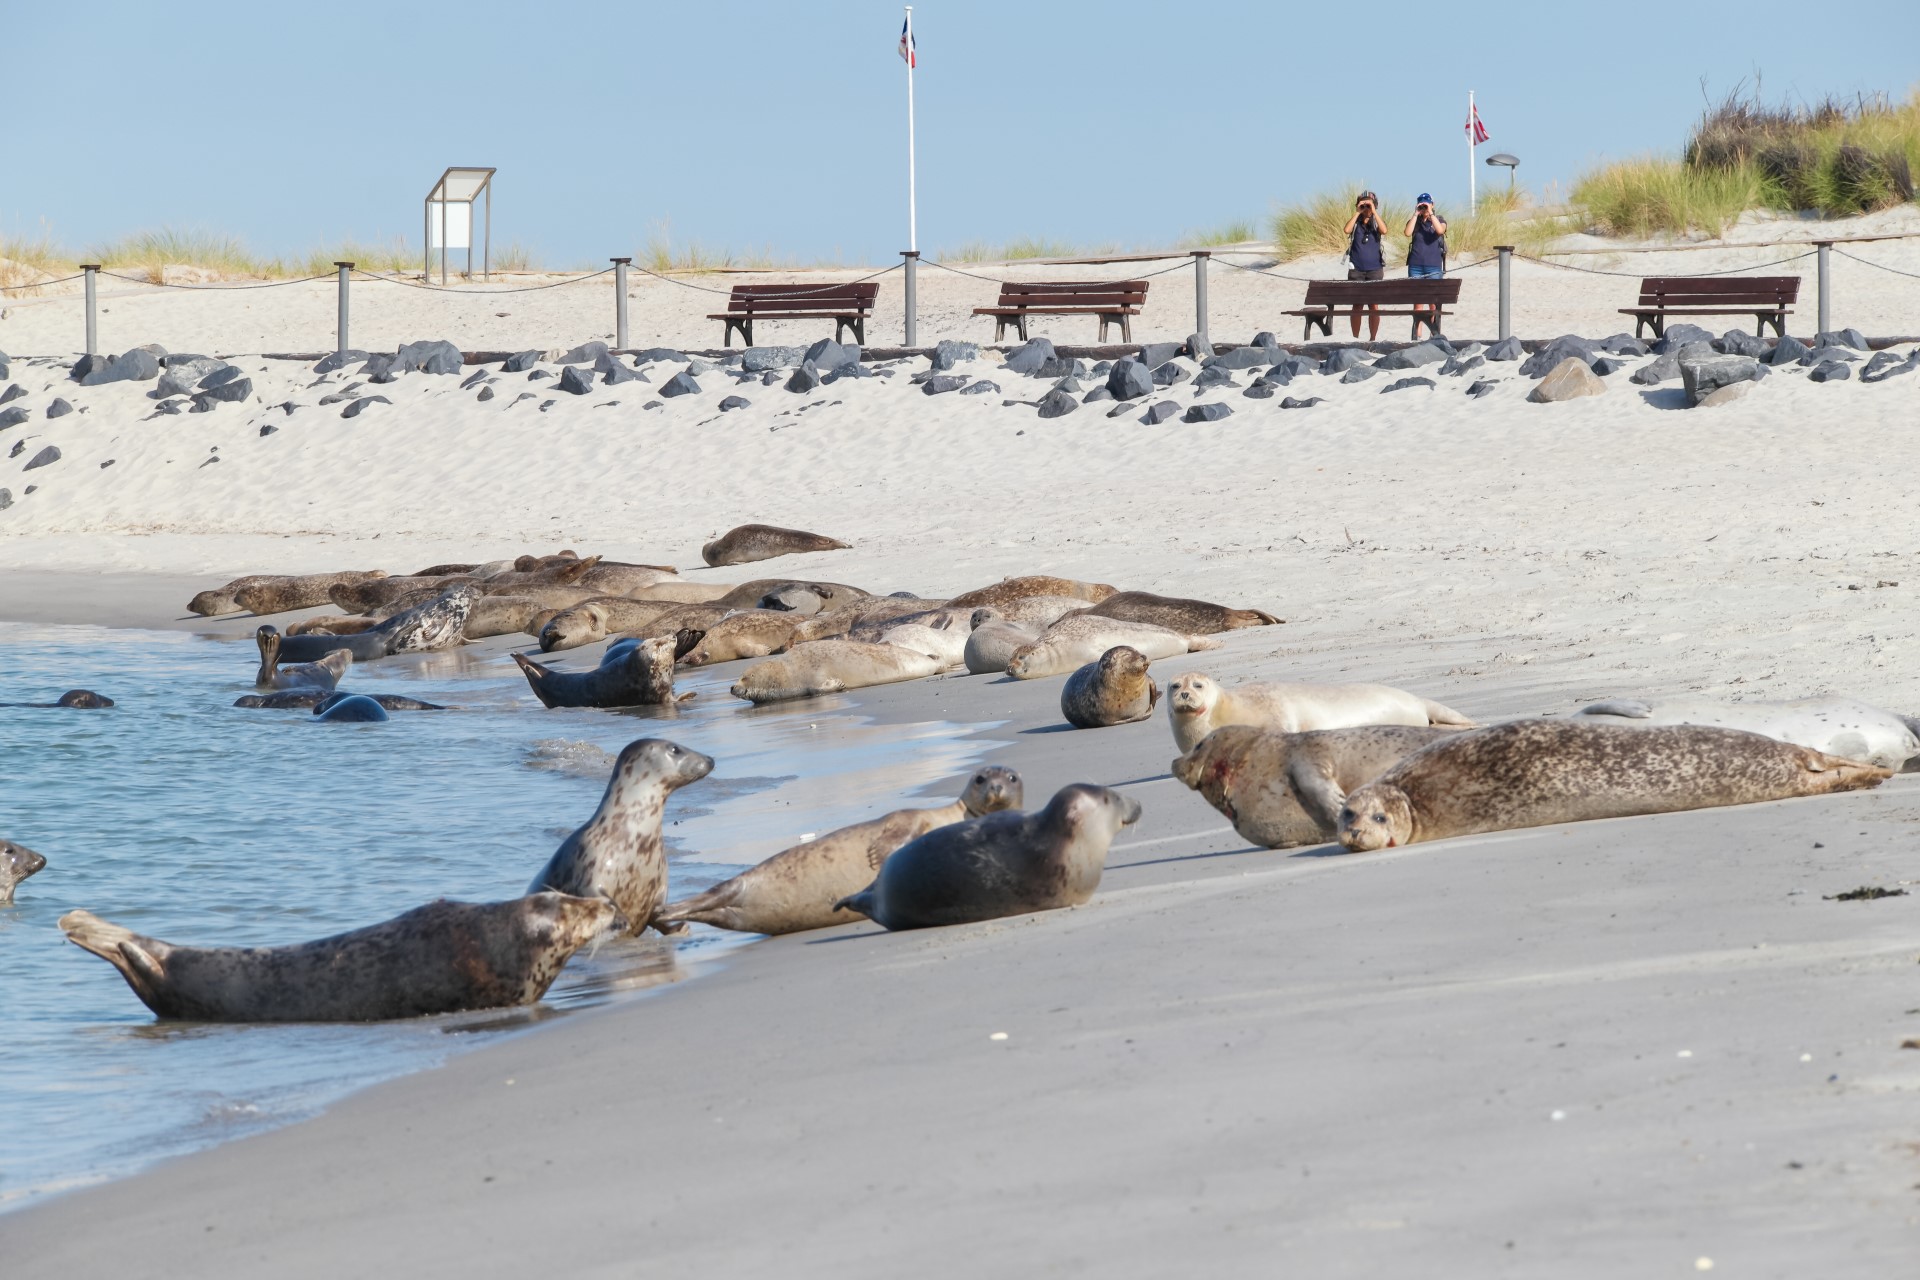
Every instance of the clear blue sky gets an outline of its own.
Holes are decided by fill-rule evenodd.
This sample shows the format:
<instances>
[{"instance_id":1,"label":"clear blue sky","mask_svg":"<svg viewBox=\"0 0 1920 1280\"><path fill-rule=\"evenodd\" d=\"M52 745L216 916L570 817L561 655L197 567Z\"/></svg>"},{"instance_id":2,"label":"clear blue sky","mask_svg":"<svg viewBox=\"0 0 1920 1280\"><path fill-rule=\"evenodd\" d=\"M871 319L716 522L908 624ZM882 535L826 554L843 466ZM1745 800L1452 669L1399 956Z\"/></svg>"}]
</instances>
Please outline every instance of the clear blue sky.
<instances>
[{"instance_id":1,"label":"clear blue sky","mask_svg":"<svg viewBox=\"0 0 1920 1280\"><path fill-rule=\"evenodd\" d=\"M75 4L13 0L2 23L9 155L0 178L0 230L34 233L42 220L70 248L163 223L231 232L264 253L297 253L347 238L419 237L421 196L446 164L496 165L495 242L520 241L562 266L637 250L663 220L677 243L879 263L905 246L905 70L896 52L902 7L862 0L610 5L323 3ZM1519 154L1526 184L1566 183L1595 159L1677 148L1703 100L1759 73L1769 96L1909 90L1915 67L1902 22L1833 39L1804 4L1662 7L1657 13L1524 5L1174 5L1133 0L928 0L916 6L920 240L926 251L1029 234L1083 243L1157 244L1352 179L1404 198L1425 187L1456 208L1465 202L1465 94L1476 89L1494 149Z\"/></svg>"}]
</instances>

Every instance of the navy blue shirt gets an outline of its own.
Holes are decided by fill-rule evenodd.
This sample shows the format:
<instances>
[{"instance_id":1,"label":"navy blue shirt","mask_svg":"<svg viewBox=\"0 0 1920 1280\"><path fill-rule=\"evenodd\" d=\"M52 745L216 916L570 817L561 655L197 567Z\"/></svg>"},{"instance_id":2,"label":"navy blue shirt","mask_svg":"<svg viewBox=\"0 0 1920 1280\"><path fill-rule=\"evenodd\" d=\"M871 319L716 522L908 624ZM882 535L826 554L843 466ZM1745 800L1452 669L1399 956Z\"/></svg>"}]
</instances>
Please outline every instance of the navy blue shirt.
<instances>
[{"instance_id":1,"label":"navy blue shirt","mask_svg":"<svg viewBox=\"0 0 1920 1280\"><path fill-rule=\"evenodd\" d=\"M1432 221L1415 220L1407 261L1407 266L1444 267L1445 259L1444 238Z\"/></svg>"},{"instance_id":2,"label":"navy blue shirt","mask_svg":"<svg viewBox=\"0 0 1920 1280\"><path fill-rule=\"evenodd\" d=\"M1379 226L1360 221L1355 224L1351 237L1348 257L1353 268L1361 271L1384 270Z\"/></svg>"}]
</instances>

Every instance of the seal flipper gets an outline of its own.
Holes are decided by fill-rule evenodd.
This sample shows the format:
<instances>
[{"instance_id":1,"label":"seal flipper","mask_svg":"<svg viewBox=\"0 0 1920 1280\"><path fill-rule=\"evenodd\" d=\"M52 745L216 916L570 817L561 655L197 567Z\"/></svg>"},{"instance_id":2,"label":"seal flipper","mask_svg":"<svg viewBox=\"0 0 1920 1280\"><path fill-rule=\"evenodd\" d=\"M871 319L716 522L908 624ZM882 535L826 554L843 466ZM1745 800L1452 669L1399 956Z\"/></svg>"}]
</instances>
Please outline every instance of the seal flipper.
<instances>
[{"instance_id":1,"label":"seal flipper","mask_svg":"<svg viewBox=\"0 0 1920 1280\"><path fill-rule=\"evenodd\" d=\"M1429 724L1465 728L1476 728L1480 727L1476 722L1458 712L1430 699L1419 698L1427 713Z\"/></svg>"},{"instance_id":2,"label":"seal flipper","mask_svg":"<svg viewBox=\"0 0 1920 1280\"><path fill-rule=\"evenodd\" d=\"M1576 714L1582 716L1606 716L1633 719L1647 719L1652 717L1653 709L1648 703L1635 699L1621 698L1600 701L1584 707Z\"/></svg>"},{"instance_id":3,"label":"seal flipper","mask_svg":"<svg viewBox=\"0 0 1920 1280\"><path fill-rule=\"evenodd\" d=\"M843 898L835 902L833 906L834 911L851 910L872 920L872 911L875 905L872 886L860 892Z\"/></svg>"},{"instance_id":4,"label":"seal flipper","mask_svg":"<svg viewBox=\"0 0 1920 1280\"><path fill-rule=\"evenodd\" d=\"M1290 762L1288 773L1296 796L1304 813L1317 824L1322 834L1330 838L1337 834L1339 817L1345 802L1345 792L1334 780L1329 771L1316 767L1297 768Z\"/></svg>"},{"instance_id":5,"label":"seal flipper","mask_svg":"<svg viewBox=\"0 0 1920 1280\"><path fill-rule=\"evenodd\" d=\"M61 917L57 923L69 941L109 962L118 970L137 996L155 1012L163 1012L154 1004L166 979L164 962L168 947L165 943L139 935L128 929L105 921L84 910L75 910Z\"/></svg>"},{"instance_id":6,"label":"seal flipper","mask_svg":"<svg viewBox=\"0 0 1920 1280\"><path fill-rule=\"evenodd\" d=\"M731 928L717 919L738 902L740 888L736 880L730 880L696 895L664 906L654 919L655 926L679 924L690 921Z\"/></svg>"}]
</instances>

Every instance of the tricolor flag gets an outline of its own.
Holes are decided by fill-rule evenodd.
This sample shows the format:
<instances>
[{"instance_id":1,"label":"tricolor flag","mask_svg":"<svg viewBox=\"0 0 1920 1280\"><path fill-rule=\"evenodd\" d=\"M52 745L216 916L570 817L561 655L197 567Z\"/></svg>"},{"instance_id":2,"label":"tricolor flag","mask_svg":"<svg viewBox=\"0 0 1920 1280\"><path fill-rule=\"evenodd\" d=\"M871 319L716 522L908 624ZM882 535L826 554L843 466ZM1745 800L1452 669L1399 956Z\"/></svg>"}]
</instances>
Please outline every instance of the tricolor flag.
<instances>
[{"instance_id":1,"label":"tricolor flag","mask_svg":"<svg viewBox=\"0 0 1920 1280\"><path fill-rule=\"evenodd\" d=\"M1470 115L1465 127L1473 145L1477 145L1487 141L1489 135L1477 112L1477 106L1470 107Z\"/></svg>"},{"instance_id":2,"label":"tricolor flag","mask_svg":"<svg viewBox=\"0 0 1920 1280\"><path fill-rule=\"evenodd\" d=\"M899 54L908 64L910 68L917 67L916 45L910 30L910 22L904 22L898 48Z\"/></svg>"}]
</instances>

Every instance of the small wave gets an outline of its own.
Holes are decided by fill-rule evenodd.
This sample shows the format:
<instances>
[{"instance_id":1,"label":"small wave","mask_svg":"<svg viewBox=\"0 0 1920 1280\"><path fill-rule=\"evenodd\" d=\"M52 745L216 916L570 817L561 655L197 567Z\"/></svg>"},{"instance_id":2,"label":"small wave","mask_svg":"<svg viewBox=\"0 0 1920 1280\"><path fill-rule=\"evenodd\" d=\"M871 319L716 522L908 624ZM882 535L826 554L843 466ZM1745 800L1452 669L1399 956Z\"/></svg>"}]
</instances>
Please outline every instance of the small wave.
<instances>
[{"instance_id":1,"label":"small wave","mask_svg":"<svg viewBox=\"0 0 1920 1280\"><path fill-rule=\"evenodd\" d=\"M592 743L560 739L543 739L530 744L525 750L523 762L527 767L589 778L603 779L610 773L616 758L612 753Z\"/></svg>"}]
</instances>

